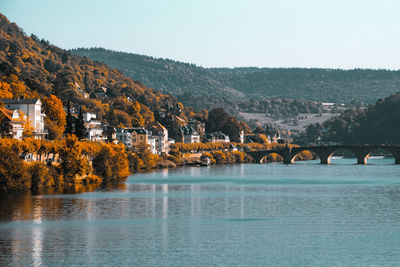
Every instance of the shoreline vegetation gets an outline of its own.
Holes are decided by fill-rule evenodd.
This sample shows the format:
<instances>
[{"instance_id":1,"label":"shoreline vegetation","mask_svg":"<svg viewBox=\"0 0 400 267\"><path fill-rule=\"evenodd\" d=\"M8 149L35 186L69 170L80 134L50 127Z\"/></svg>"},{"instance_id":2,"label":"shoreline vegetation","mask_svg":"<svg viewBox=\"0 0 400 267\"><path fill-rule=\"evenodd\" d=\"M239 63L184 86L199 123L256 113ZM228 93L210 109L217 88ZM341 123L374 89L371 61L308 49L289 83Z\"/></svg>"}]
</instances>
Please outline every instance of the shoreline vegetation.
<instances>
[{"instance_id":1,"label":"shoreline vegetation","mask_svg":"<svg viewBox=\"0 0 400 267\"><path fill-rule=\"evenodd\" d=\"M205 162L209 165L217 165L241 163L252 163L253 159L244 152L249 150L260 150L285 147L281 144L271 143L267 144L253 143L249 144L227 143L196 143L188 144L178 143L171 146L170 154L160 155L152 154L145 145L127 150L123 144L102 143L89 141L79 141L75 135L69 135L61 140L48 141L29 138L22 140L7 138L0 138L0 192L30 191L35 192L45 189L50 189L57 191L67 188L72 188L80 185L84 186L103 185L115 182L123 181L132 173L148 171L163 168L174 168L184 166L200 166ZM299 159L304 160L314 159L314 156L306 150ZM281 160L278 155L272 154L267 157L266 162L273 162Z\"/></svg>"}]
</instances>

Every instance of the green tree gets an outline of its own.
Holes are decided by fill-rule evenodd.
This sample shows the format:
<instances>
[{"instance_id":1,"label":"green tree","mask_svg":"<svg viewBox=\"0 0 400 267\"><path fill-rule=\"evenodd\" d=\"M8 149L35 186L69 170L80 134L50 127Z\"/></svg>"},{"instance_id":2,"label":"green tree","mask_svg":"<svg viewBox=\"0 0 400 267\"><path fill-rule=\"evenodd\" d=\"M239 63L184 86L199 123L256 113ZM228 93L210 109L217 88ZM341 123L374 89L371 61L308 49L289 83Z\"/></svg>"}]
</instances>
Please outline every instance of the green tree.
<instances>
[{"instance_id":1,"label":"green tree","mask_svg":"<svg viewBox=\"0 0 400 267\"><path fill-rule=\"evenodd\" d=\"M70 111L70 102L68 99L67 106L67 113L66 120L65 135L72 134L73 134L73 118Z\"/></svg>"},{"instance_id":2,"label":"green tree","mask_svg":"<svg viewBox=\"0 0 400 267\"><path fill-rule=\"evenodd\" d=\"M84 122L83 113L82 114L82 109L81 107L78 116L78 118L75 125L75 132L74 132L76 136L77 136L79 140L83 139L85 137L86 129Z\"/></svg>"},{"instance_id":3,"label":"green tree","mask_svg":"<svg viewBox=\"0 0 400 267\"><path fill-rule=\"evenodd\" d=\"M212 109L208 114L208 119L205 125L207 132L220 131L224 123L228 120L229 116L229 114L225 112L226 111L222 108L214 108L216 109Z\"/></svg>"}]
</instances>

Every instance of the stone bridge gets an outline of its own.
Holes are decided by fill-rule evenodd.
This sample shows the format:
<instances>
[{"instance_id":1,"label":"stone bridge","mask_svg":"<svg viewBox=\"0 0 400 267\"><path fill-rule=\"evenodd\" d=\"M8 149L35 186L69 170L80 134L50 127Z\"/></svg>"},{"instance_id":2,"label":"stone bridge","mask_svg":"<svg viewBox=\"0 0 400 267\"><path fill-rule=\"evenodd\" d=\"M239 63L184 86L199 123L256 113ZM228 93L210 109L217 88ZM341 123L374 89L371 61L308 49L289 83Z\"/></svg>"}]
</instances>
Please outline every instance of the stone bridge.
<instances>
[{"instance_id":1,"label":"stone bridge","mask_svg":"<svg viewBox=\"0 0 400 267\"><path fill-rule=\"evenodd\" d=\"M298 155L303 151L309 151L314 153L320 160L322 164L330 164L330 159L335 152L339 150L344 150L351 151L357 158L357 164L366 164L370 153L376 150L384 150L392 154L395 160L395 164L400 164L400 146L386 146L382 145L380 146L358 145L341 145L337 146L318 146L296 147L291 148L287 146L282 149L271 150L255 151L245 152L252 157L255 162L261 163L264 158L269 155L274 153L280 155L283 159L284 164L292 164L295 160Z\"/></svg>"}]
</instances>

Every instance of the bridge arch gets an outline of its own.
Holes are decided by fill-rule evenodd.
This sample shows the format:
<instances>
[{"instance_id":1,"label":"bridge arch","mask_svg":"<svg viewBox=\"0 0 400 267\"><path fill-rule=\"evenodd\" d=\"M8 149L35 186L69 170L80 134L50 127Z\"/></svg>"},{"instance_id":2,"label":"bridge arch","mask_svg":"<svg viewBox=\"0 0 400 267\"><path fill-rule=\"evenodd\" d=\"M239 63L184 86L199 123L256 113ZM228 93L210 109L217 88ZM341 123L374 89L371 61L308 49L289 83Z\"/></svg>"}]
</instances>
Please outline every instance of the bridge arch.
<instances>
[{"instance_id":1,"label":"bridge arch","mask_svg":"<svg viewBox=\"0 0 400 267\"><path fill-rule=\"evenodd\" d=\"M261 157L261 160L260 158L259 163L266 163L267 158L270 156L277 155L279 160L280 161L271 161L274 162L283 162L285 161L284 156L279 153L280 152L274 151L270 151L272 152L267 153Z\"/></svg>"},{"instance_id":2,"label":"bridge arch","mask_svg":"<svg viewBox=\"0 0 400 267\"><path fill-rule=\"evenodd\" d=\"M312 156L312 159L316 159L317 158L321 160L320 156L315 152L311 149L307 149L307 148L302 150L298 150L293 153L292 152L291 163L295 163L296 159L299 159L300 156ZM307 153L311 153L313 155L303 155Z\"/></svg>"},{"instance_id":3,"label":"bridge arch","mask_svg":"<svg viewBox=\"0 0 400 267\"><path fill-rule=\"evenodd\" d=\"M365 162L367 162L367 160L371 155L371 153L378 151L383 151L388 153L394 158L395 162L395 164L400 164L400 154L398 149L393 149L390 147L386 147L383 146L379 147L372 147L369 151L367 155L366 154Z\"/></svg>"}]
</instances>

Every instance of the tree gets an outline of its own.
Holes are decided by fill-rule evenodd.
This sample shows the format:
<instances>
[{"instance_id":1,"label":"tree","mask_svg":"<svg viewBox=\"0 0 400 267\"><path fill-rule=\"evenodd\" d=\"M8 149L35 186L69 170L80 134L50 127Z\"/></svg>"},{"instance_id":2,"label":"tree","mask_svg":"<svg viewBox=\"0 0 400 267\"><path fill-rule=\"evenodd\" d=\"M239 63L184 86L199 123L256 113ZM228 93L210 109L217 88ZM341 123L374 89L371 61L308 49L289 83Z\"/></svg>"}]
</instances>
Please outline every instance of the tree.
<instances>
[{"instance_id":1,"label":"tree","mask_svg":"<svg viewBox=\"0 0 400 267\"><path fill-rule=\"evenodd\" d=\"M130 114L132 119L132 125L136 127L139 126L144 126L145 122L143 117L141 114L141 106L139 102L135 101L132 104L131 110Z\"/></svg>"},{"instance_id":2,"label":"tree","mask_svg":"<svg viewBox=\"0 0 400 267\"><path fill-rule=\"evenodd\" d=\"M23 137L26 138L32 137L34 134L34 128L31 124L31 121L26 117L27 118L22 120L24 120L23 127ZM20 117L23 118L24 118L24 115L21 111Z\"/></svg>"},{"instance_id":3,"label":"tree","mask_svg":"<svg viewBox=\"0 0 400 267\"><path fill-rule=\"evenodd\" d=\"M30 177L26 166L21 158L19 157L17 152L11 149L5 148L7 147L0 146L0 191L9 191L26 190L30 188Z\"/></svg>"},{"instance_id":4,"label":"tree","mask_svg":"<svg viewBox=\"0 0 400 267\"><path fill-rule=\"evenodd\" d=\"M105 144L93 160L93 166L95 173L109 180L118 180L127 177L129 174L129 163L127 155L125 151L125 147L121 144L117 145Z\"/></svg>"},{"instance_id":5,"label":"tree","mask_svg":"<svg viewBox=\"0 0 400 267\"><path fill-rule=\"evenodd\" d=\"M84 175L88 172L89 166L87 160L83 157L81 148L77 137L73 135L70 135L65 138L64 143L60 150L60 154L61 162L60 166L65 182L71 184L75 183L75 177Z\"/></svg>"},{"instance_id":6,"label":"tree","mask_svg":"<svg viewBox=\"0 0 400 267\"><path fill-rule=\"evenodd\" d=\"M155 121L154 115L152 111L146 106L142 104L140 104L141 108L140 114L141 114L144 120L144 125L148 127L148 126L152 125Z\"/></svg>"},{"instance_id":7,"label":"tree","mask_svg":"<svg viewBox=\"0 0 400 267\"><path fill-rule=\"evenodd\" d=\"M232 142L240 142L240 136L241 126L239 122L237 121L235 117L231 117L227 119L221 127L220 129L223 133L227 134Z\"/></svg>"},{"instance_id":8,"label":"tree","mask_svg":"<svg viewBox=\"0 0 400 267\"><path fill-rule=\"evenodd\" d=\"M74 132L76 136L77 136L79 140L83 139L85 137L86 129L85 125L84 124L84 120L82 110L82 108L81 107L78 116L78 118L75 125L75 130Z\"/></svg>"},{"instance_id":9,"label":"tree","mask_svg":"<svg viewBox=\"0 0 400 267\"><path fill-rule=\"evenodd\" d=\"M68 99L67 106L67 113L66 120L65 135L72 134L73 134L73 118L70 111L70 102Z\"/></svg>"},{"instance_id":10,"label":"tree","mask_svg":"<svg viewBox=\"0 0 400 267\"><path fill-rule=\"evenodd\" d=\"M69 53L66 51L65 51L62 56L62 63L66 63L68 61L69 57Z\"/></svg>"},{"instance_id":11,"label":"tree","mask_svg":"<svg viewBox=\"0 0 400 267\"><path fill-rule=\"evenodd\" d=\"M227 120L229 118L229 114L225 112L226 111L222 108L213 108L208 114L208 119L205 126L206 126L206 131L208 132L219 131L223 125Z\"/></svg>"},{"instance_id":12,"label":"tree","mask_svg":"<svg viewBox=\"0 0 400 267\"><path fill-rule=\"evenodd\" d=\"M62 135L65 130L66 120L66 115L63 106L63 104L59 98L54 95L50 95L50 97L43 98L43 108L46 115L45 120L46 126L49 130L49 138L53 140L54 139L61 139Z\"/></svg>"},{"instance_id":13,"label":"tree","mask_svg":"<svg viewBox=\"0 0 400 267\"><path fill-rule=\"evenodd\" d=\"M139 145L136 149L136 155L142 160L143 164L143 168L149 169L154 168L157 164L159 160L159 156L151 153L148 146L146 145Z\"/></svg>"},{"instance_id":14,"label":"tree","mask_svg":"<svg viewBox=\"0 0 400 267\"><path fill-rule=\"evenodd\" d=\"M0 99L3 98L13 98L12 90L11 89L10 84L8 84L8 83L4 81L0 81Z\"/></svg>"}]
</instances>

